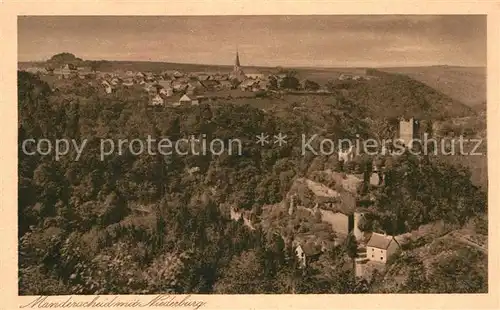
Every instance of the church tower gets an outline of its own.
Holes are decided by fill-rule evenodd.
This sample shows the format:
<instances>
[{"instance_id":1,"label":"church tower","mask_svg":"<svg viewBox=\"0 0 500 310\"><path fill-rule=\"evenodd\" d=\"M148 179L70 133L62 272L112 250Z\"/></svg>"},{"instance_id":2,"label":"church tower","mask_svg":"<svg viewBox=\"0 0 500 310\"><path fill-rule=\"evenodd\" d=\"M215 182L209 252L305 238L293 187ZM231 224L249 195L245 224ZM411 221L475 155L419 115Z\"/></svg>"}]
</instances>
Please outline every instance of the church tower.
<instances>
[{"instance_id":1,"label":"church tower","mask_svg":"<svg viewBox=\"0 0 500 310\"><path fill-rule=\"evenodd\" d=\"M239 54L237 49L236 54L234 69L235 72L241 70L240 65Z\"/></svg>"}]
</instances>

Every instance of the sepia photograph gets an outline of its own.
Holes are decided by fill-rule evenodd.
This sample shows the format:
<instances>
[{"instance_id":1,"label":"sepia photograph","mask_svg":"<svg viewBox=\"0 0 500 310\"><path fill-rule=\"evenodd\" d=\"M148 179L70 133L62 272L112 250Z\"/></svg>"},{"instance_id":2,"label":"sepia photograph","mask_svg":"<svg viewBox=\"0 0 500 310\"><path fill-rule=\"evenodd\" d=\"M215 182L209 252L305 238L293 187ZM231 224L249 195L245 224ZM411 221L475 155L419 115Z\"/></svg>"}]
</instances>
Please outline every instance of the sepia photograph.
<instances>
[{"instance_id":1,"label":"sepia photograph","mask_svg":"<svg viewBox=\"0 0 500 310\"><path fill-rule=\"evenodd\" d=\"M198 309L198 301L171 297L181 294L488 294L488 221L487 112L487 15L341 15L83 16L17 16L17 185L18 295L23 296L98 295L86 307L119 306L105 295L158 295L147 306L167 306L174 303ZM42 297L32 300L31 307L52 306Z\"/></svg>"}]
</instances>

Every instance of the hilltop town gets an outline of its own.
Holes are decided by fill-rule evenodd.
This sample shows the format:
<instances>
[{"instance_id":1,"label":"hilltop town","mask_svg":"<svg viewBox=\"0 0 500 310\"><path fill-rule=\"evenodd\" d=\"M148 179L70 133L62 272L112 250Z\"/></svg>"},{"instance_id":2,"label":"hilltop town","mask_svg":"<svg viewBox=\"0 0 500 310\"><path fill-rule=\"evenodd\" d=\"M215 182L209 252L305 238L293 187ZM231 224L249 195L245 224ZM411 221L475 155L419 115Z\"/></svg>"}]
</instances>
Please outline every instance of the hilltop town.
<instances>
[{"instance_id":1,"label":"hilltop town","mask_svg":"<svg viewBox=\"0 0 500 310\"><path fill-rule=\"evenodd\" d=\"M211 72L207 71L197 72L187 72L179 70L145 71L122 70L102 71L98 67L106 67L98 62L90 62L90 66L84 61L69 53L62 53L53 57L54 61L38 66L28 66L23 70L45 77L46 81L51 81L55 88L59 85L63 85L65 80L79 79L102 92L110 94L124 88L132 90L142 90L149 95L150 106L177 106L183 104L192 104L224 98L249 98L263 96L268 92L277 92L283 90L307 93L331 93L331 85L321 85L315 81L308 79L299 79L296 71L280 68L274 69L270 68L250 71L243 70L238 52L236 52L234 66L231 72L221 71ZM376 78L376 76L366 74L366 70L361 74L340 73L336 79L338 81L361 81Z\"/></svg>"}]
</instances>

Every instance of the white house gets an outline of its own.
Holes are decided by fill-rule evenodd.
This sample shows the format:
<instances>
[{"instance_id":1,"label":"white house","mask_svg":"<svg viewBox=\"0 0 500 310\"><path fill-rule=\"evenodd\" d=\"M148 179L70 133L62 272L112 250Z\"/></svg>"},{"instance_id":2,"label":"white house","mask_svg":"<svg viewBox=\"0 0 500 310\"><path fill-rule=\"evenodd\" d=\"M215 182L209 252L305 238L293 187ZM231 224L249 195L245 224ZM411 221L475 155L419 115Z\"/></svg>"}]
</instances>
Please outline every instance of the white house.
<instances>
[{"instance_id":1,"label":"white house","mask_svg":"<svg viewBox=\"0 0 500 310\"><path fill-rule=\"evenodd\" d=\"M337 78L340 80L349 80L353 79L353 76L350 74L342 74Z\"/></svg>"},{"instance_id":2,"label":"white house","mask_svg":"<svg viewBox=\"0 0 500 310\"><path fill-rule=\"evenodd\" d=\"M296 249L295 248L295 253L297 257L299 264L300 267L302 268L306 267L306 257L305 252L303 249L301 245L298 245Z\"/></svg>"},{"instance_id":3,"label":"white house","mask_svg":"<svg viewBox=\"0 0 500 310\"><path fill-rule=\"evenodd\" d=\"M162 97L158 94L152 98L151 101L151 105L156 106L163 105L164 103L164 101Z\"/></svg>"},{"instance_id":4,"label":"white house","mask_svg":"<svg viewBox=\"0 0 500 310\"><path fill-rule=\"evenodd\" d=\"M354 147L351 145L349 149L345 150L340 149L338 152L338 158L339 162L341 160L345 162L346 163L352 160L353 160L355 154L354 151Z\"/></svg>"},{"instance_id":5,"label":"white house","mask_svg":"<svg viewBox=\"0 0 500 310\"><path fill-rule=\"evenodd\" d=\"M156 89L153 85L152 83L145 83L143 87L143 89L147 92L155 92L156 90Z\"/></svg>"},{"instance_id":6,"label":"white house","mask_svg":"<svg viewBox=\"0 0 500 310\"><path fill-rule=\"evenodd\" d=\"M105 81L102 81L101 85L105 88L105 92L108 94L112 93L112 89L111 84L107 81L103 80Z\"/></svg>"},{"instance_id":7,"label":"white house","mask_svg":"<svg viewBox=\"0 0 500 310\"><path fill-rule=\"evenodd\" d=\"M399 249L399 245L393 236L386 235L377 233L372 233L372 234L368 242L366 247L367 251L367 258L371 261L383 263L385 264L390 257Z\"/></svg>"},{"instance_id":8,"label":"white house","mask_svg":"<svg viewBox=\"0 0 500 310\"><path fill-rule=\"evenodd\" d=\"M383 184L384 180L384 173L383 169L380 169L374 161L373 164L372 170L372 174L370 178L370 184L374 186L379 186Z\"/></svg>"}]
</instances>

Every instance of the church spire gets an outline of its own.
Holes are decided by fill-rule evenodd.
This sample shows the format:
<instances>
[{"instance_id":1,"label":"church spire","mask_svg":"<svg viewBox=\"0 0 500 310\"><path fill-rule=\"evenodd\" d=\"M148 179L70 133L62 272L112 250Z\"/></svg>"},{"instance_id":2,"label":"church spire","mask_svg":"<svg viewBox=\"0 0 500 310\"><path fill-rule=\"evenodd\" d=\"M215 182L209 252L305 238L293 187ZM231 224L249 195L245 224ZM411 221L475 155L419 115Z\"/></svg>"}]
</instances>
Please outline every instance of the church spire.
<instances>
[{"instance_id":1,"label":"church spire","mask_svg":"<svg viewBox=\"0 0 500 310\"><path fill-rule=\"evenodd\" d=\"M237 48L236 54L235 65L235 69L236 67L238 68L240 67L240 63L238 50Z\"/></svg>"},{"instance_id":2,"label":"church spire","mask_svg":"<svg viewBox=\"0 0 500 310\"><path fill-rule=\"evenodd\" d=\"M245 75L240 65L240 62L238 49L237 48L236 53L235 62L233 71L231 75L231 79L236 79L240 81L240 82L244 80L245 79Z\"/></svg>"}]
</instances>

